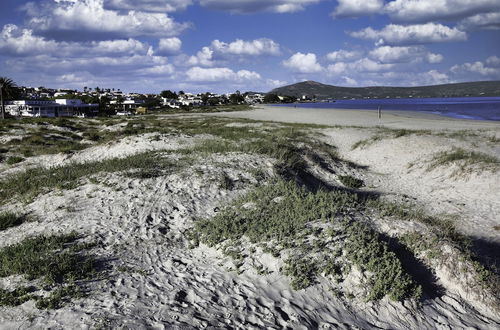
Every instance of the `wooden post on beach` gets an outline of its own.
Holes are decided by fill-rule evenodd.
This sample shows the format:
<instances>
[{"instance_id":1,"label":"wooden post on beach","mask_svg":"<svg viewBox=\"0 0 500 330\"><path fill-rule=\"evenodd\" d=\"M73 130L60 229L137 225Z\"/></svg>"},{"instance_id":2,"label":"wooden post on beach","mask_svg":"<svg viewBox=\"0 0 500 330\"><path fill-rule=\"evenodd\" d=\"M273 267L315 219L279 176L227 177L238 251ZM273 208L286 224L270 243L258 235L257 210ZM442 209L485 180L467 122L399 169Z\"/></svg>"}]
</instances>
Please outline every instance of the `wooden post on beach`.
<instances>
[{"instance_id":1,"label":"wooden post on beach","mask_svg":"<svg viewBox=\"0 0 500 330\"><path fill-rule=\"evenodd\" d=\"M379 105L378 109L378 113L379 125L381 125L381 108Z\"/></svg>"}]
</instances>

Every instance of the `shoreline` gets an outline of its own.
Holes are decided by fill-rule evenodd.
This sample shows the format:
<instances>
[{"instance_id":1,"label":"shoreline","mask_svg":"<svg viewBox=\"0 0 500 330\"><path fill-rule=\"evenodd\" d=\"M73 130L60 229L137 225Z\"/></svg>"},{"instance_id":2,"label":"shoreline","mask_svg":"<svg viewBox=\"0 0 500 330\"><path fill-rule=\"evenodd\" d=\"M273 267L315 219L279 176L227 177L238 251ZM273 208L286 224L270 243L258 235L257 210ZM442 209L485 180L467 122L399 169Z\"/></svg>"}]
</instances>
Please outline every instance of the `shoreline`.
<instances>
[{"instance_id":1,"label":"shoreline","mask_svg":"<svg viewBox=\"0 0 500 330\"><path fill-rule=\"evenodd\" d=\"M235 118L241 118L255 120L272 121L292 123L300 123L315 124L331 126L346 126L375 127L380 126L398 129L428 129L433 130L448 129L453 130L476 129L500 129L500 122L479 120L461 119L443 116L435 114L429 114L415 111L397 110L382 110L382 117L379 122L377 110L355 109L307 108L303 107L298 108L290 107L277 107L264 105L262 106L256 106L253 110L234 112L207 114L213 116L221 116Z\"/></svg>"}]
</instances>

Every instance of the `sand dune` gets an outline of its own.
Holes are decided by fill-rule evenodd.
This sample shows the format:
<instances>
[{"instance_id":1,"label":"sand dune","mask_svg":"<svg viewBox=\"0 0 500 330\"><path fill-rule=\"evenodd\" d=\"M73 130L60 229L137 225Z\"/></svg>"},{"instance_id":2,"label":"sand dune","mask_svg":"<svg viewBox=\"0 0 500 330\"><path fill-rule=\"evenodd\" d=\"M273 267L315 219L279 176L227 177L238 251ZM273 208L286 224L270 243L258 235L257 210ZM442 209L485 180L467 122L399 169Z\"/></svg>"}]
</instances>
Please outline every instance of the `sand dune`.
<instances>
[{"instance_id":1,"label":"sand dune","mask_svg":"<svg viewBox=\"0 0 500 330\"><path fill-rule=\"evenodd\" d=\"M36 220L0 232L0 248L14 244L32 235L77 232L84 234L84 241L97 243L93 251L103 263L99 278L84 284L90 293L54 310L39 310L31 300L16 307L0 307L0 327L27 329L107 328L170 329L200 328L273 329L342 329L363 328L404 329L467 328L494 329L500 326L496 295L472 286L476 280L468 271L465 263L458 263L453 245L442 244L449 261L428 264L443 292L433 295L427 292L423 301L393 301L386 297L378 301L366 301L366 288L363 284L369 274L353 269L338 287L328 276L319 275L313 285L301 290L292 289L289 278L280 270L284 265L284 256L275 256L257 245L253 250L251 243L239 247L246 256L237 268L222 246L210 247L203 243L192 249L188 233L200 218L209 219L219 214L223 208L255 188L267 185L276 174L277 159L260 154L212 151L201 156L185 151L201 141L213 139L210 135L164 134L145 133L76 152L71 157L60 155L34 157L18 165L1 169L5 179L35 165L50 167L133 155L154 150L171 163L181 165L160 175L130 176L126 172L98 173L81 179L77 188L52 190L24 203L12 201L1 207L0 211L15 210L33 215ZM309 166L308 173L332 187L342 188L338 176L352 174L366 182L361 191L380 194L386 200L400 202L410 201L434 215L451 214L460 231L491 246L500 246L500 231L494 229L499 223L500 211L499 171L472 166L469 173L456 175L457 165L427 169L428 165L435 153L456 148L472 149L500 157L500 150L490 137L500 137L498 124L411 117L395 114L384 119L389 127L437 129L481 129L479 136L461 138L427 133L408 133L396 137L393 132L374 127L360 128L335 127L309 131L343 158L359 165L354 167L339 159L323 164L305 153ZM341 112L328 118L302 109L264 110L249 112L225 113L221 116L288 122L299 122L336 125L374 126L372 113ZM380 232L396 239L406 232L428 230L426 225L409 221L395 221L394 217L373 217L373 226ZM280 125L228 120L224 127L271 131ZM0 279L0 288L11 288L20 278L12 276ZM167 124L170 116L155 118ZM369 141L353 149L354 144L363 140ZM457 273L457 265L462 265L464 270ZM372 218L367 212L362 218Z\"/></svg>"}]
</instances>

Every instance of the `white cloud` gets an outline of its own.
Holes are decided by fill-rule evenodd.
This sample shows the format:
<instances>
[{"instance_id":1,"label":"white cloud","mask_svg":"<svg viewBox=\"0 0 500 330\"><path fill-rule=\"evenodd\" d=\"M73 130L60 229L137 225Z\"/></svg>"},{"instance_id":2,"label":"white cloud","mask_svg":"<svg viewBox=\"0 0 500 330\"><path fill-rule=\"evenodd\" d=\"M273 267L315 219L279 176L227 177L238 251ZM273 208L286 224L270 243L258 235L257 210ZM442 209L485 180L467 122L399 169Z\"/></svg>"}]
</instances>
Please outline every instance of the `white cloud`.
<instances>
[{"instance_id":1,"label":"white cloud","mask_svg":"<svg viewBox=\"0 0 500 330\"><path fill-rule=\"evenodd\" d=\"M266 82L269 87L274 88L280 87L284 86L288 84L286 81L276 80L271 79L267 79Z\"/></svg>"},{"instance_id":2,"label":"white cloud","mask_svg":"<svg viewBox=\"0 0 500 330\"><path fill-rule=\"evenodd\" d=\"M190 57L186 62L189 66L201 66L210 67L235 57L252 57L268 55L275 56L280 55L281 53L279 44L270 39L264 38L249 41L245 41L240 39L227 43L217 40L212 41L211 45L203 47L196 55Z\"/></svg>"},{"instance_id":3,"label":"white cloud","mask_svg":"<svg viewBox=\"0 0 500 330\"><path fill-rule=\"evenodd\" d=\"M145 76L158 75L170 75L174 73L175 69L173 65L169 64L165 64L161 65L158 65L142 69L139 73L139 75Z\"/></svg>"},{"instance_id":4,"label":"white cloud","mask_svg":"<svg viewBox=\"0 0 500 330\"><path fill-rule=\"evenodd\" d=\"M443 55L439 54L429 53L426 56L426 58L427 62L433 64L440 63L442 62L444 58Z\"/></svg>"},{"instance_id":5,"label":"white cloud","mask_svg":"<svg viewBox=\"0 0 500 330\"><path fill-rule=\"evenodd\" d=\"M316 73L321 71L322 69L321 65L317 62L317 58L315 54L311 53L305 54L298 52L290 57L288 60L283 61L283 65L288 68L295 72L300 73Z\"/></svg>"},{"instance_id":6,"label":"white cloud","mask_svg":"<svg viewBox=\"0 0 500 330\"><path fill-rule=\"evenodd\" d=\"M427 51L425 47L421 46L382 46L370 51L369 56L379 62L384 63L402 63L419 62L424 60L430 63L438 63L443 60L443 56L439 54L435 54Z\"/></svg>"},{"instance_id":7,"label":"white cloud","mask_svg":"<svg viewBox=\"0 0 500 330\"><path fill-rule=\"evenodd\" d=\"M33 31L28 29L20 29L17 25L9 24L4 26L0 35L0 51L5 54L10 54L23 56L27 56L33 54L38 54L48 52L50 52L58 46L55 41L47 41L43 38L33 35Z\"/></svg>"},{"instance_id":8,"label":"white cloud","mask_svg":"<svg viewBox=\"0 0 500 330\"><path fill-rule=\"evenodd\" d=\"M358 51L357 51L338 50L327 54L327 59L333 62L346 61L348 62L351 61L359 59L362 55L362 53Z\"/></svg>"},{"instance_id":9,"label":"white cloud","mask_svg":"<svg viewBox=\"0 0 500 330\"><path fill-rule=\"evenodd\" d=\"M190 25L176 22L165 13L149 13L138 11L129 11L123 14L116 11L104 9L102 0L82 0L80 1L66 1L44 2L40 4L30 3L25 6L26 12L29 17L28 24L34 30L50 36L66 39L82 39L86 37L97 38L102 35L106 38L124 36L128 37L149 36L156 36L165 37L177 35Z\"/></svg>"},{"instance_id":10,"label":"white cloud","mask_svg":"<svg viewBox=\"0 0 500 330\"><path fill-rule=\"evenodd\" d=\"M387 3L385 10L393 19L405 22L427 22L439 20L454 20L477 14L500 10L500 2L496 0L412 0L395 0Z\"/></svg>"},{"instance_id":11,"label":"white cloud","mask_svg":"<svg viewBox=\"0 0 500 330\"><path fill-rule=\"evenodd\" d=\"M395 66L392 64L386 64L377 62L367 58L363 58L354 62L348 63L342 62L338 62L327 67L327 72L332 75L345 75L355 73L364 73L368 72L371 73L387 71L391 70Z\"/></svg>"},{"instance_id":12,"label":"white cloud","mask_svg":"<svg viewBox=\"0 0 500 330\"><path fill-rule=\"evenodd\" d=\"M272 40L266 38L263 38L250 41L246 41L239 39L233 42L229 43L222 42L218 40L214 40L211 44L211 49L215 52L219 54L239 55L252 56L271 55L276 56L280 55L280 45Z\"/></svg>"},{"instance_id":13,"label":"white cloud","mask_svg":"<svg viewBox=\"0 0 500 330\"><path fill-rule=\"evenodd\" d=\"M231 81L254 80L262 79L259 74L255 72L246 70L241 70L236 72L231 69L227 68L208 68L194 67L189 69L186 73L188 81L201 82L210 82Z\"/></svg>"},{"instance_id":14,"label":"white cloud","mask_svg":"<svg viewBox=\"0 0 500 330\"><path fill-rule=\"evenodd\" d=\"M381 13L384 5L384 0L338 0L338 5L335 10L332 14L335 17L350 17L375 14Z\"/></svg>"},{"instance_id":15,"label":"white cloud","mask_svg":"<svg viewBox=\"0 0 500 330\"><path fill-rule=\"evenodd\" d=\"M405 26L392 24L388 25L381 30L374 30L373 28L369 27L359 31L349 33L352 37L372 40L376 40L378 45L388 44L389 45L406 45L432 43L458 41L464 41L468 38L466 33L455 28L451 28L441 24L431 23L427 23L425 24L409 25Z\"/></svg>"},{"instance_id":16,"label":"white cloud","mask_svg":"<svg viewBox=\"0 0 500 330\"><path fill-rule=\"evenodd\" d=\"M342 80L343 79L345 83L344 84L348 86L358 86L358 82L354 79L350 77L346 76L342 76Z\"/></svg>"},{"instance_id":17,"label":"white cloud","mask_svg":"<svg viewBox=\"0 0 500 330\"><path fill-rule=\"evenodd\" d=\"M193 66L212 66L214 65L213 58L213 50L212 50L208 47L203 47L196 55L192 56L188 59L187 64Z\"/></svg>"},{"instance_id":18,"label":"white cloud","mask_svg":"<svg viewBox=\"0 0 500 330\"><path fill-rule=\"evenodd\" d=\"M500 68L496 67L489 67L487 62L486 66L482 61L477 61L473 63L468 62L460 65L456 65L451 68L450 71L456 74L472 73L477 74L484 77L496 78L500 78Z\"/></svg>"},{"instance_id":19,"label":"white cloud","mask_svg":"<svg viewBox=\"0 0 500 330\"><path fill-rule=\"evenodd\" d=\"M496 56L491 56L486 59L486 64L490 66L497 67L495 66L500 66L500 57Z\"/></svg>"},{"instance_id":20,"label":"white cloud","mask_svg":"<svg viewBox=\"0 0 500 330\"><path fill-rule=\"evenodd\" d=\"M355 71L360 72L374 72L387 71L393 68L394 66L395 65L391 64L380 63L367 58L362 59L352 63L350 63L350 65Z\"/></svg>"},{"instance_id":21,"label":"white cloud","mask_svg":"<svg viewBox=\"0 0 500 330\"><path fill-rule=\"evenodd\" d=\"M192 0L104 0L104 8L108 9L121 10L131 10L151 12L173 12L185 9L192 4Z\"/></svg>"},{"instance_id":22,"label":"white cloud","mask_svg":"<svg viewBox=\"0 0 500 330\"><path fill-rule=\"evenodd\" d=\"M182 45L182 41L178 38L177 37L174 37L170 38L163 38L159 40L158 48L157 53L160 54L165 55L169 55L178 53L181 49Z\"/></svg>"},{"instance_id":23,"label":"white cloud","mask_svg":"<svg viewBox=\"0 0 500 330\"><path fill-rule=\"evenodd\" d=\"M347 73L348 69L348 64L343 62L338 62L333 64L332 64L327 67L327 71L331 74L339 75L345 73Z\"/></svg>"},{"instance_id":24,"label":"white cloud","mask_svg":"<svg viewBox=\"0 0 500 330\"><path fill-rule=\"evenodd\" d=\"M308 5L320 2L322 0L199 0L202 6L212 9L228 11L234 13L252 13L266 11L280 13L287 13L301 11Z\"/></svg>"},{"instance_id":25,"label":"white cloud","mask_svg":"<svg viewBox=\"0 0 500 330\"><path fill-rule=\"evenodd\" d=\"M34 35L32 30L28 29L22 29L13 24L9 24L4 26L0 34L0 49L2 52L19 56L30 56L43 54L58 57L81 57L108 56L117 55L121 56L128 55L146 55L150 50L150 45L134 39L84 42L80 43L74 42L59 42Z\"/></svg>"},{"instance_id":26,"label":"white cloud","mask_svg":"<svg viewBox=\"0 0 500 330\"><path fill-rule=\"evenodd\" d=\"M496 12L476 15L466 18L459 23L459 29L470 30L484 29L487 30L500 30L500 11Z\"/></svg>"}]
</instances>

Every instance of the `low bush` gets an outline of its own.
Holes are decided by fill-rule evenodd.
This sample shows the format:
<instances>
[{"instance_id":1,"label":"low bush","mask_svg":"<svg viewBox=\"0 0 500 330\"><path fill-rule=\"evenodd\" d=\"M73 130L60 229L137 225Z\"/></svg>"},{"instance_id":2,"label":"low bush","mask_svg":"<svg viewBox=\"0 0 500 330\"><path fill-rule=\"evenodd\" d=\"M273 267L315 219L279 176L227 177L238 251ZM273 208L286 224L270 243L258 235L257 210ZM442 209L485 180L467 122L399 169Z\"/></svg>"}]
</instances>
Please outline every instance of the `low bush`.
<instances>
[{"instance_id":1,"label":"low bush","mask_svg":"<svg viewBox=\"0 0 500 330\"><path fill-rule=\"evenodd\" d=\"M10 212L3 212L5 213L0 213L0 231L2 231L12 227L18 226L25 222L26 218L25 216L20 216L14 213Z\"/></svg>"}]
</instances>

